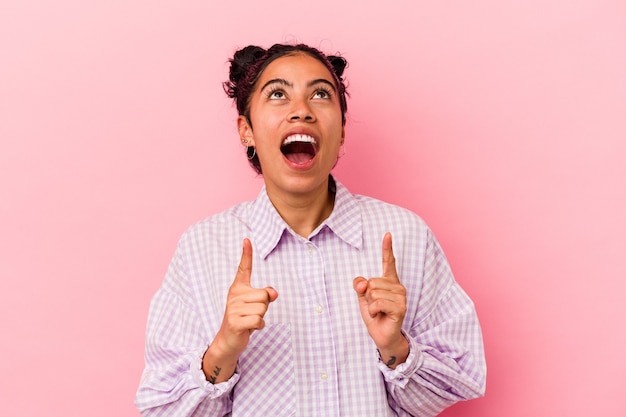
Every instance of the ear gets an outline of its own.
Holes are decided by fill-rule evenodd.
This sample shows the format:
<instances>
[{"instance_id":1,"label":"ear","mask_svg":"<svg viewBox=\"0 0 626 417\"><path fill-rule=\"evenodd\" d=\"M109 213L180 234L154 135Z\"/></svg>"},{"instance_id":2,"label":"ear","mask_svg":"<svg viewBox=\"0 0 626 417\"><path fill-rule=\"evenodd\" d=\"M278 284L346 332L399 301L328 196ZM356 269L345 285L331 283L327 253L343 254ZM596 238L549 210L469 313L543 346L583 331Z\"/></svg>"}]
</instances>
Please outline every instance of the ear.
<instances>
[{"instance_id":1,"label":"ear","mask_svg":"<svg viewBox=\"0 0 626 417\"><path fill-rule=\"evenodd\" d=\"M342 126L341 137L341 143L343 146L345 139L345 126Z\"/></svg>"},{"instance_id":2,"label":"ear","mask_svg":"<svg viewBox=\"0 0 626 417\"><path fill-rule=\"evenodd\" d=\"M251 127L246 117L242 115L240 115L237 120L238 130L240 138L244 145L245 146L255 146L253 132Z\"/></svg>"}]
</instances>

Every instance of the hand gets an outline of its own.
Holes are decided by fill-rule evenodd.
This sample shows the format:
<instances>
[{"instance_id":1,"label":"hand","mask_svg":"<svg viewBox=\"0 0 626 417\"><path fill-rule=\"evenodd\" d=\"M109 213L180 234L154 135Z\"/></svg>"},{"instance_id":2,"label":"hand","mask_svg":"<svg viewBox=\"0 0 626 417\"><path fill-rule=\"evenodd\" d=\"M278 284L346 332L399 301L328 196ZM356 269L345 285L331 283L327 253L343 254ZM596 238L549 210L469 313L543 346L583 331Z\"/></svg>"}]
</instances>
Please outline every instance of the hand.
<instances>
[{"instance_id":1,"label":"hand","mask_svg":"<svg viewBox=\"0 0 626 417\"><path fill-rule=\"evenodd\" d=\"M357 293L361 315L371 337L377 346L383 360L388 366L393 368L406 360L409 352L408 342L401 332L401 328L406 312L406 288L401 284L397 274L395 260L392 248L392 237L390 233L385 233L382 244L382 277L366 279L362 277L355 278L353 282L354 289Z\"/></svg>"},{"instance_id":2,"label":"hand","mask_svg":"<svg viewBox=\"0 0 626 417\"><path fill-rule=\"evenodd\" d=\"M208 375L213 372L214 376L232 375L232 372L221 372L221 370L228 371L234 371L238 357L245 349L249 341L250 335L256 330L262 329L265 323L263 318L268 308L269 304L277 299L278 293L274 288L268 287L261 289L253 288L250 283L252 268L252 245L248 239L244 239L241 260L235 277L228 291L225 312L221 326L214 340L209 347L203 359L203 367L208 380L219 383L222 378L213 378Z\"/></svg>"}]
</instances>

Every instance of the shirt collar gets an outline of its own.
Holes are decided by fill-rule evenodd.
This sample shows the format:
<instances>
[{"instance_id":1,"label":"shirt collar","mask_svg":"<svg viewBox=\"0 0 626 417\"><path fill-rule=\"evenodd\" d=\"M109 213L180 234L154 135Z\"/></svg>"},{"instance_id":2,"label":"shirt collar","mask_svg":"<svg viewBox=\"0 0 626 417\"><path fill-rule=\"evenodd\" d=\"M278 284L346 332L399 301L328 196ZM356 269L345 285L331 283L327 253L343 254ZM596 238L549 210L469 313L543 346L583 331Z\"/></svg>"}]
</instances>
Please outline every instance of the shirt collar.
<instances>
[{"instance_id":1,"label":"shirt collar","mask_svg":"<svg viewBox=\"0 0 626 417\"><path fill-rule=\"evenodd\" d=\"M335 202L333 211L329 217L313 232L312 237L321 231L324 227L328 227L332 232L345 242L354 247L360 249L362 245L362 221L360 209L356 198L339 182L330 175L329 180L329 190L335 191ZM253 201L249 218L249 227L253 231L255 251L264 259L274 250L289 227L284 221L271 202L264 186L255 201Z\"/></svg>"},{"instance_id":2,"label":"shirt collar","mask_svg":"<svg viewBox=\"0 0 626 417\"><path fill-rule=\"evenodd\" d=\"M327 225L337 236L355 248L360 249L362 245L363 232L362 227L362 217L360 207L355 196L350 193L345 186L331 176L329 184L329 188L334 186L336 191L333 211L329 217L322 223Z\"/></svg>"}]
</instances>

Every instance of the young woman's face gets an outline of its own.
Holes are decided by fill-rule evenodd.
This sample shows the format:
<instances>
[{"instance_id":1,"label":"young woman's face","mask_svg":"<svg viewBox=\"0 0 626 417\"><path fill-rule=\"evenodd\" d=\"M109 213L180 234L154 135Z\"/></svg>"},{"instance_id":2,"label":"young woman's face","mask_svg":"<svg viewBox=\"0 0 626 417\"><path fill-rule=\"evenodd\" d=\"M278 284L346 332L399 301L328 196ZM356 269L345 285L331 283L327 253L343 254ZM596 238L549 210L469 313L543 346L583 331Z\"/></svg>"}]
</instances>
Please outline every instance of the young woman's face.
<instances>
[{"instance_id":1,"label":"young woman's face","mask_svg":"<svg viewBox=\"0 0 626 417\"><path fill-rule=\"evenodd\" d=\"M297 53L279 58L269 64L262 73L250 98L250 126L244 117L240 116L238 122L240 137L248 141L247 145L255 147L261 166L268 193L306 194L326 191L328 176L337 160L339 149L344 139L344 131L338 93L331 73L320 61L305 53Z\"/></svg>"}]
</instances>

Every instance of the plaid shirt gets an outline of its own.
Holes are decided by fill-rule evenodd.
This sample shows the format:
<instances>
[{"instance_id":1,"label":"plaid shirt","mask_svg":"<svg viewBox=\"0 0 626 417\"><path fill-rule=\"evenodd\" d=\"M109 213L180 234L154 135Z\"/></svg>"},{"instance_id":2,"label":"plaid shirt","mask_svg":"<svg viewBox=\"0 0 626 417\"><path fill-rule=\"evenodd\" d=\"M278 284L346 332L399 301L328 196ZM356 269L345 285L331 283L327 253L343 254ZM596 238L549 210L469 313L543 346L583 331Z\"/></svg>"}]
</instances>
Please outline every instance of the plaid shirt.
<instances>
[{"instance_id":1,"label":"plaid shirt","mask_svg":"<svg viewBox=\"0 0 626 417\"><path fill-rule=\"evenodd\" d=\"M144 416L367 416L433 416L456 401L477 397L484 393L486 369L481 331L472 302L455 281L440 246L426 224L412 212L368 197L353 195L331 177L330 185L336 193L334 211L307 239L294 233L275 210L264 189L254 201L243 203L192 226L182 237L162 285L152 300L147 327L146 364L135 402ZM242 240L248 236L253 246L252 287L272 286L279 292L279 298L270 305L265 317L266 327L253 333L245 351L240 355L236 372L228 381L214 385L207 382L201 369L201 357L219 329L225 309L226 294L235 276L241 255ZM379 277L382 271L382 236L388 231L392 233L398 275L407 292L407 310L402 329L410 344L410 354L406 361L393 370L383 364L362 320L352 282L356 276Z\"/></svg>"}]
</instances>

